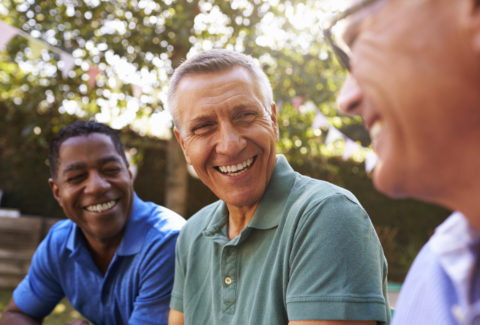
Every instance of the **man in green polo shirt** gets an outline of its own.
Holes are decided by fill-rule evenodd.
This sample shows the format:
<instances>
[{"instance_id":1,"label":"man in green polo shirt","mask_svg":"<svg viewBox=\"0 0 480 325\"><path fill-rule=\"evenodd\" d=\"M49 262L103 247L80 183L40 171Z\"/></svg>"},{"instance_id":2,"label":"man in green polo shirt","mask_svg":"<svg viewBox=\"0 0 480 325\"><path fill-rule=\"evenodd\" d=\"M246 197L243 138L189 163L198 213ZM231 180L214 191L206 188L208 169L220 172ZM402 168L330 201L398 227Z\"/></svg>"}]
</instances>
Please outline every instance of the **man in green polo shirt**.
<instances>
[{"instance_id":1,"label":"man in green polo shirt","mask_svg":"<svg viewBox=\"0 0 480 325\"><path fill-rule=\"evenodd\" d=\"M368 215L351 193L332 184L301 175L293 170L283 156L275 154L278 137L278 125L271 87L267 77L251 57L225 50L212 50L201 53L186 61L175 71L170 84L168 103L175 125L175 134L183 150L187 162L192 165L201 180L221 199L204 208L190 218L179 237L176 250L176 268L169 320L169 324L239 324L243 325L266 324L388 324L390 319L389 305L386 296L386 282L387 266L380 243Z\"/></svg>"}]
</instances>

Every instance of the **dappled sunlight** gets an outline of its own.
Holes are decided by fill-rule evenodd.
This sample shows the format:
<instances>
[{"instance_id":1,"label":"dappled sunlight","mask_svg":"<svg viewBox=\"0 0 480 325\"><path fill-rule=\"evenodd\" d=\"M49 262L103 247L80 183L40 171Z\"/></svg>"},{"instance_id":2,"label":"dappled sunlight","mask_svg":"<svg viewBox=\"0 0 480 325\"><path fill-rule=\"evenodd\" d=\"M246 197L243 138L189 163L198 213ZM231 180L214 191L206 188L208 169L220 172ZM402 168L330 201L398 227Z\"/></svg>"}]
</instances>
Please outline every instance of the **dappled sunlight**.
<instances>
[{"instance_id":1,"label":"dappled sunlight","mask_svg":"<svg viewBox=\"0 0 480 325\"><path fill-rule=\"evenodd\" d=\"M83 83L77 89L65 87L61 91L66 95L59 108L60 112L85 118L92 115L98 120L119 129L128 125L141 134L147 134L166 139L170 138L171 121L167 114L158 114L163 110L168 77L172 71L172 52L174 48L169 40L176 37L171 31L167 33L168 38L153 37L152 42L158 44L165 52L146 51L142 54L128 39L135 30L142 25L155 31L159 36L169 28L179 14L183 14L188 9L165 0L166 8L152 0L143 0L137 3L138 9L122 4L99 23L94 11L103 4L98 1L86 1L82 20L96 27L91 39L78 38L81 32L73 28L68 21L57 25L58 30L49 28L47 17L34 16L31 5L20 1L16 8L30 17L36 17L27 21L30 36L23 34L29 43L25 50L17 52L16 61L23 72L37 78L46 85L60 72L67 78L81 78ZM346 1L332 0L307 1L295 3L279 1L258 1L236 0L231 2L230 9L213 1L200 1L196 10L191 33L188 38L191 48L187 57L202 50L221 47L239 51L248 51L247 44L254 26L254 41L258 46L275 51L289 49L305 54L310 53L314 44L322 41L322 26L327 18L346 5ZM58 5L65 7L65 15L73 21L79 18L77 9L69 1L58 1ZM110 45L108 39L122 41L124 55ZM45 93L46 105L56 100L56 95ZM7 3L0 5L0 15L8 15ZM136 10L142 11L146 18L140 21L136 18ZM327 60L327 53L322 49L318 54L321 60ZM141 53L144 64L131 61ZM58 9L52 8L49 13L53 16L58 14ZM270 61L264 55L260 61L263 65ZM18 105L23 104L20 96L15 100ZM71 48L71 53L65 52L64 47ZM76 42L76 46L71 47L65 46Z\"/></svg>"}]
</instances>

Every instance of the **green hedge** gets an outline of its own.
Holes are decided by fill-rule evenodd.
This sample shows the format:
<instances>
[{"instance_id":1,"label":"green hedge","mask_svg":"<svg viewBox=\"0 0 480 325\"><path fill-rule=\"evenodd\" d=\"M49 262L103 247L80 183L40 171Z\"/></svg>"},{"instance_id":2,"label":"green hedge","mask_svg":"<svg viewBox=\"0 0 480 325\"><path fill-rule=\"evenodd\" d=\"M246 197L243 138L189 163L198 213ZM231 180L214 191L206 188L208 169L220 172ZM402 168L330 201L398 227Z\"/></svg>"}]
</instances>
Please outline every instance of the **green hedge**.
<instances>
[{"instance_id":1,"label":"green hedge","mask_svg":"<svg viewBox=\"0 0 480 325\"><path fill-rule=\"evenodd\" d=\"M299 158L298 153L294 156L287 153L287 157L297 171L315 178L326 180L348 189L356 195L369 214L378 232L388 259L391 280L402 281L415 255L433 232L435 227L448 216L449 211L435 206L413 200L392 200L377 192L373 187L370 177L365 173L363 165L350 161L344 161L339 158ZM24 138L22 143L21 134L17 135L16 141L9 140L16 135L1 134L0 147L3 151L0 160L0 189L5 191L2 206L20 209L22 213L63 219L63 213L52 196L47 181L49 176L46 162L47 152L46 146ZM128 147L134 145L138 151L138 173L135 183L136 192L144 199L164 205L166 157L161 141L122 132L122 138ZM207 204L217 199L198 179L190 177L188 195L187 218Z\"/></svg>"}]
</instances>

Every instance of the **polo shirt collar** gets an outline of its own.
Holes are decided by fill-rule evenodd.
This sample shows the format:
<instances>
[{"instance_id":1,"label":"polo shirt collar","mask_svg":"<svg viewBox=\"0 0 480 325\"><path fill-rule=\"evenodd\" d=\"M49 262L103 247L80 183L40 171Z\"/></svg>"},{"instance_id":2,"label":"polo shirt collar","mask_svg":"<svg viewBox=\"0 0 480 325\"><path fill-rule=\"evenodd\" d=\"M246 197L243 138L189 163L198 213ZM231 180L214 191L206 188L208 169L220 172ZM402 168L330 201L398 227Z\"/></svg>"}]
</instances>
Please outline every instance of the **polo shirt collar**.
<instances>
[{"instance_id":1,"label":"polo shirt collar","mask_svg":"<svg viewBox=\"0 0 480 325\"><path fill-rule=\"evenodd\" d=\"M116 255L132 255L138 253L142 248L147 230L147 223L143 221L147 217L148 210L143 201L139 198L135 192L134 193L132 212L125 229L124 235L116 251ZM78 226L72 222L72 229L67 240L67 247L74 255L81 247L85 247L85 242Z\"/></svg>"},{"instance_id":2,"label":"polo shirt collar","mask_svg":"<svg viewBox=\"0 0 480 325\"><path fill-rule=\"evenodd\" d=\"M212 214L212 218L203 231L203 235L207 237L211 237L216 241L223 243L227 242L226 235L223 229L226 225L228 220L228 210L226 205L223 201L219 201L217 205Z\"/></svg>"},{"instance_id":3,"label":"polo shirt collar","mask_svg":"<svg viewBox=\"0 0 480 325\"><path fill-rule=\"evenodd\" d=\"M457 211L444 221L436 230L430 241L430 245L434 253L438 256L439 260L445 271L455 284L461 303L468 305L471 303L470 298L470 289L474 281L476 262L478 257L477 248L480 242L480 233L473 228L469 223L467 218L461 213Z\"/></svg>"},{"instance_id":4,"label":"polo shirt collar","mask_svg":"<svg viewBox=\"0 0 480 325\"><path fill-rule=\"evenodd\" d=\"M247 227L259 229L270 229L279 225L282 218L286 203L295 179L295 173L284 156L282 155L277 155L277 161L271 178L264 195L255 213Z\"/></svg>"},{"instance_id":5,"label":"polo shirt collar","mask_svg":"<svg viewBox=\"0 0 480 325\"><path fill-rule=\"evenodd\" d=\"M242 237L250 232L249 228L261 229L264 230L271 229L279 225L283 215L288 196L295 180L295 173L283 155L277 155L277 160L269 183L252 219L239 237ZM228 210L225 202L221 201L213 213L213 216L203 232L205 236L212 237L223 236L224 228L228 220Z\"/></svg>"},{"instance_id":6,"label":"polo shirt collar","mask_svg":"<svg viewBox=\"0 0 480 325\"><path fill-rule=\"evenodd\" d=\"M80 233L80 230L76 224L70 221L72 224L71 231L68 237L67 242L67 246L66 244L67 249L74 253L82 246L84 246L84 241Z\"/></svg>"}]
</instances>

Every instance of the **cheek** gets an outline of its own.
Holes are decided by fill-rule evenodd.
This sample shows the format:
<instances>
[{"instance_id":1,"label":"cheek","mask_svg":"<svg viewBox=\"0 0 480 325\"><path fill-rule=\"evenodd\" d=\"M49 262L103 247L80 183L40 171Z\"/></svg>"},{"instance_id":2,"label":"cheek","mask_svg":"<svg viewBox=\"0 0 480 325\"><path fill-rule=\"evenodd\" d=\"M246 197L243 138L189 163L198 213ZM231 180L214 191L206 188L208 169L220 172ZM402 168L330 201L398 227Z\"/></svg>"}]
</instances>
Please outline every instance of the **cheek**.
<instances>
[{"instance_id":1,"label":"cheek","mask_svg":"<svg viewBox=\"0 0 480 325\"><path fill-rule=\"evenodd\" d=\"M199 165L204 163L208 156L209 149L208 148L208 142L204 140L194 140L187 143L184 152L187 163L195 167Z\"/></svg>"},{"instance_id":2,"label":"cheek","mask_svg":"<svg viewBox=\"0 0 480 325\"><path fill-rule=\"evenodd\" d=\"M61 208L65 210L70 210L73 208L74 204L74 196L73 196L71 191L67 191L63 190L65 191L60 192L60 196L58 200L57 200Z\"/></svg>"}]
</instances>

